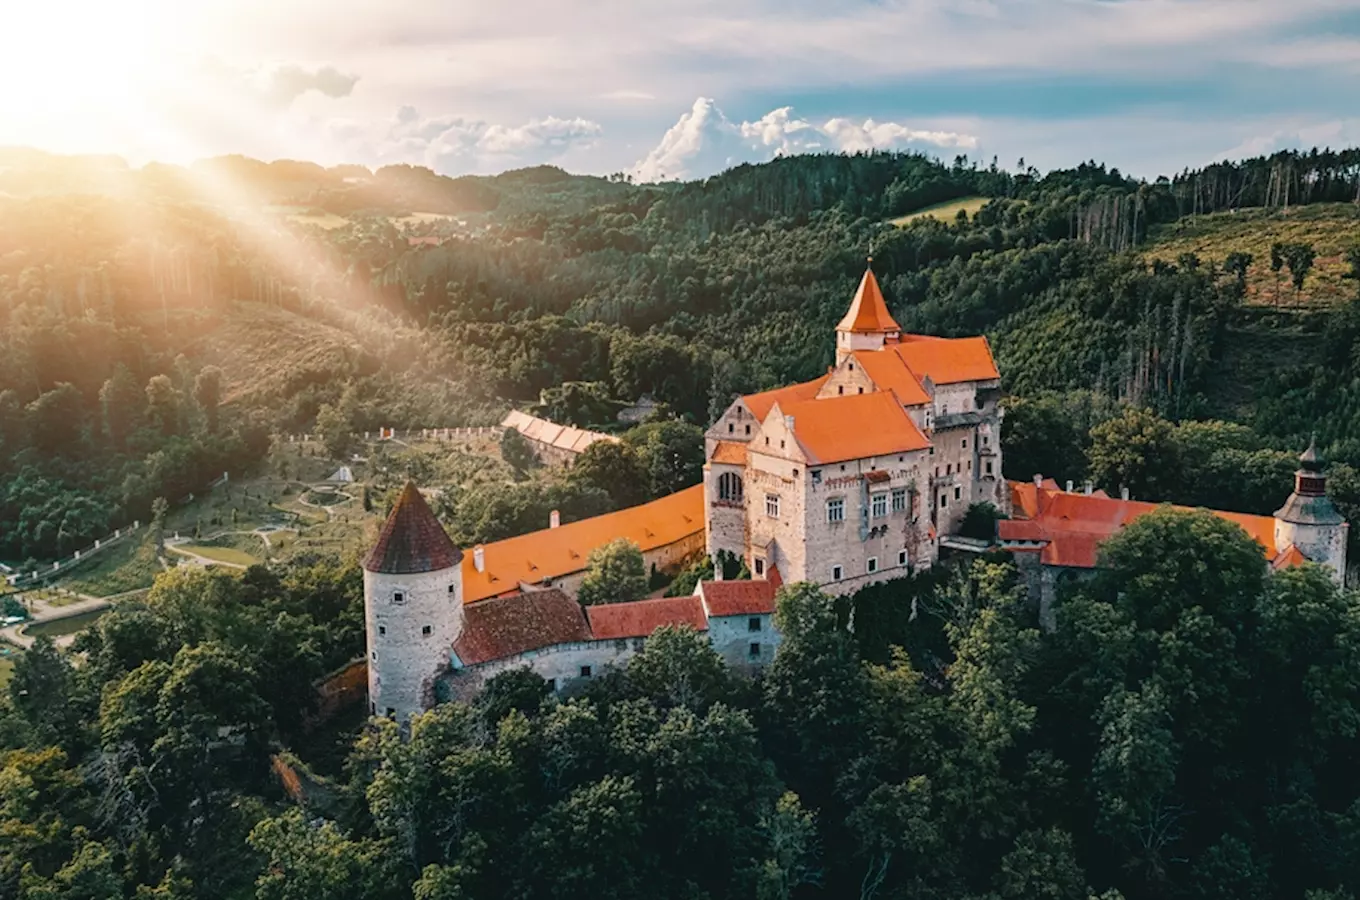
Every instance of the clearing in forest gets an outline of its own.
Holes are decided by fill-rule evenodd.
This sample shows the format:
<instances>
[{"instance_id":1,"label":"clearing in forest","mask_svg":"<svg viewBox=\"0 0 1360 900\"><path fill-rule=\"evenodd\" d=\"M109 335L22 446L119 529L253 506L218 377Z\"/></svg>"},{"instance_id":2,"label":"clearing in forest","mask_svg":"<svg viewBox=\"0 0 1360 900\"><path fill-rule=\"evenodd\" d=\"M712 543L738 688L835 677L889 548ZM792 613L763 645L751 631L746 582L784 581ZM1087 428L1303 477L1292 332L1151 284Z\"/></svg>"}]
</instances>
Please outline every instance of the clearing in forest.
<instances>
[{"instance_id":1,"label":"clearing in forest","mask_svg":"<svg viewBox=\"0 0 1360 900\"><path fill-rule=\"evenodd\" d=\"M1360 207L1349 203L1310 204L1285 210L1248 209L1189 218L1152 230L1144 257L1172 262L1185 253L1195 253L1202 262L1221 267L1229 253L1244 252L1253 255L1247 278L1247 304L1274 306L1330 306L1356 297L1357 282L1343 277L1349 270L1345 250L1360 243ZM1275 242L1311 244L1317 256L1297 297L1286 264L1277 275L1271 268L1271 247Z\"/></svg>"},{"instance_id":2,"label":"clearing in forest","mask_svg":"<svg viewBox=\"0 0 1360 900\"><path fill-rule=\"evenodd\" d=\"M960 212L964 212L971 218L992 199L988 197L972 196L933 205L890 220L891 224L901 227L921 218L932 218L952 223Z\"/></svg>"}]
</instances>

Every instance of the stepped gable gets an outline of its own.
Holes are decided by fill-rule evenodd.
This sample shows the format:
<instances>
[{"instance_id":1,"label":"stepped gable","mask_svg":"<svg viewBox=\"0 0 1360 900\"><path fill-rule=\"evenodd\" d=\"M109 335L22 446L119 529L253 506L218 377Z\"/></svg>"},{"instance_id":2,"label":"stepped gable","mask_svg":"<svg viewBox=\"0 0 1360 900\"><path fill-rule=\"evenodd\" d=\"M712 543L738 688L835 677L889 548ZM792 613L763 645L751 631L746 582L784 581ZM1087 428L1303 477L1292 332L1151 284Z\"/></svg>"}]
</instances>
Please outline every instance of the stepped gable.
<instances>
[{"instance_id":1,"label":"stepped gable","mask_svg":"<svg viewBox=\"0 0 1360 900\"><path fill-rule=\"evenodd\" d=\"M900 327L890 314L876 278L871 268L866 268L849 310L838 325L836 331L866 334L893 334L900 333Z\"/></svg>"},{"instance_id":2,"label":"stepped gable","mask_svg":"<svg viewBox=\"0 0 1360 900\"><path fill-rule=\"evenodd\" d=\"M408 481L398 498L380 533L378 540L363 562L363 567L369 572L385 574L412 574L438 571L458 566L464 555L452 542L413 483Z\"/></svg>"},{"instance_id":3,"label":"stepped gable","mask_svg":"<svg viewBox=\"0 0 1360 900\"><path fill-rule=\"evenodd\" d=\"M465 624L462 632L453 644L452 650L465 667L512 657L551 646L589 641L591 637L585 617L579 604L558 589L545 589L497 598L468 605L464 607Z\"/></svg>"}]
</instances>

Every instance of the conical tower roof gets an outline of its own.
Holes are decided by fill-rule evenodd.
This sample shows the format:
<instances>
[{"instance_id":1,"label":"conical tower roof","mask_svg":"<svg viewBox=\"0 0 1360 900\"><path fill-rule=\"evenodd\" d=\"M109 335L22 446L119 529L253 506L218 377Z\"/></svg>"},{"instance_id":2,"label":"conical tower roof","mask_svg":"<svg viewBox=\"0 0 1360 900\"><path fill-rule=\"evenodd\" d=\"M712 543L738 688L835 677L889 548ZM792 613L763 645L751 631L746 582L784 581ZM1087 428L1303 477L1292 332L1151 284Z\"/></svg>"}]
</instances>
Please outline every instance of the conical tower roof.
<instances>
[{"instance_id":1,"label":"conical tower roof","mask_svg":"<svg viewBox=\"0 0 1360 900\"><path fill-rule=\"evenodd\" d=\"M1302 469L1312 472L1321 472L1325 466L1325 460L1316 448L1315 436L1313 436L1307 448L1299 458Z\"/></svg>"},{"instance_id":2,"label":"conical tower roof","mask_svg":"<svg viewBox=\"0 0 1360 900\"><path fill-rule=\"evenodd\" d=\"M837 331L874 334L887 333L898 333L902 330L889 312L879 285L871 267L867 267L848 312L837 326Z\"/></svg>"},{"instance_id":3,"label":"conical tower roof","mask_svg":"<svg viewBox=\"0 0 1360 900\"><path fill-rule=\"evenodd\" d=\"M408 481L403 489L381 531L377 542L363 562L364 568L370 572L388 574L412 574L438 571L459 566L463 554L452 542L413 483Z\"/></svg>"}]
</instances>

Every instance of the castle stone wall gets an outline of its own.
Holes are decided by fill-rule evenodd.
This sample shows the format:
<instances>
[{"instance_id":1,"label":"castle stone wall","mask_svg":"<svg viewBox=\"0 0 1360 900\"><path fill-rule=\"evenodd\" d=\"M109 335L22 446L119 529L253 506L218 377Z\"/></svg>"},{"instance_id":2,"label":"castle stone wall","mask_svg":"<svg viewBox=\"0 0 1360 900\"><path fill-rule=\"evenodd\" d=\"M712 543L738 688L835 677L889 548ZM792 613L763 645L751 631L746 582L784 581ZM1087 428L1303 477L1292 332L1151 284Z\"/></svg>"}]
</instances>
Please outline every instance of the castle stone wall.
<instances>
[{"instance_id":1,"label":"castle stone wall","mask_svg":"<svg viewBox=\"0 0 1360 900\"><path fill-rule=\"evenodd\" d=\"M392 716L403 724L414 714L433 706L435 678L449 666L450 647L462 632L463 622L461 572L458 566L434 572L411 574L386 574L364 571L365 610L368 656L368 688L371 714Z\"/></svg>"}]
</instances>

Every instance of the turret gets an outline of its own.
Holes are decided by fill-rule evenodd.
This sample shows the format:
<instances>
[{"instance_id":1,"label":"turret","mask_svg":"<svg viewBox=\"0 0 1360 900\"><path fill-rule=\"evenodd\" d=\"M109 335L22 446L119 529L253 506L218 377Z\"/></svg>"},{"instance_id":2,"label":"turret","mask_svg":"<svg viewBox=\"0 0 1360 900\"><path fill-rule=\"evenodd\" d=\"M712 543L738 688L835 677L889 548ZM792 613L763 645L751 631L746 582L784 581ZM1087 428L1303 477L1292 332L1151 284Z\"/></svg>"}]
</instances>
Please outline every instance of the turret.
<instances>
[{"instance_id":1,"label":"turret","mask_svg":"<svg viewBox=\"0 0 1360 900\"><path fill-rule=\"evenodd\" d=\"M451 647L463 630L461 551L454 545L415 486L408 482L395 503L376 543L363 562L368 657L370 713L391 716L403 724L414 714L434 704L434 685L438 676L449 668Z\"/></svg>"},{"instance_id":2,"label":"turret","mask_svg":"<svg viewBox=\"0 0 1360 900\"><path fill-rule=\"evenodd\" d=\"M878 283L871 267L872 256L848 311L837 327L836 352L837 366L855 350L881 350L887 342L896 341L900 336L901 328L890 314Z\"/></svg>"},{"instance_id":3,"label":"turret","mask_svg":"<svg viewBox=\"0 0 1360 900\"><path fill-rule=\"evenodd\" d=\"M1344 583L1346 567L1348 524L1335 508L1326 492L1325 461L1318 452L1314 441L1300 457L1300 467L1296 472L1295 489L1283 506L1274 513L1276 553L1284 553L1291 545L1311 561L1331 569L1335 578Z\"/></svg>"}]
</instances>

